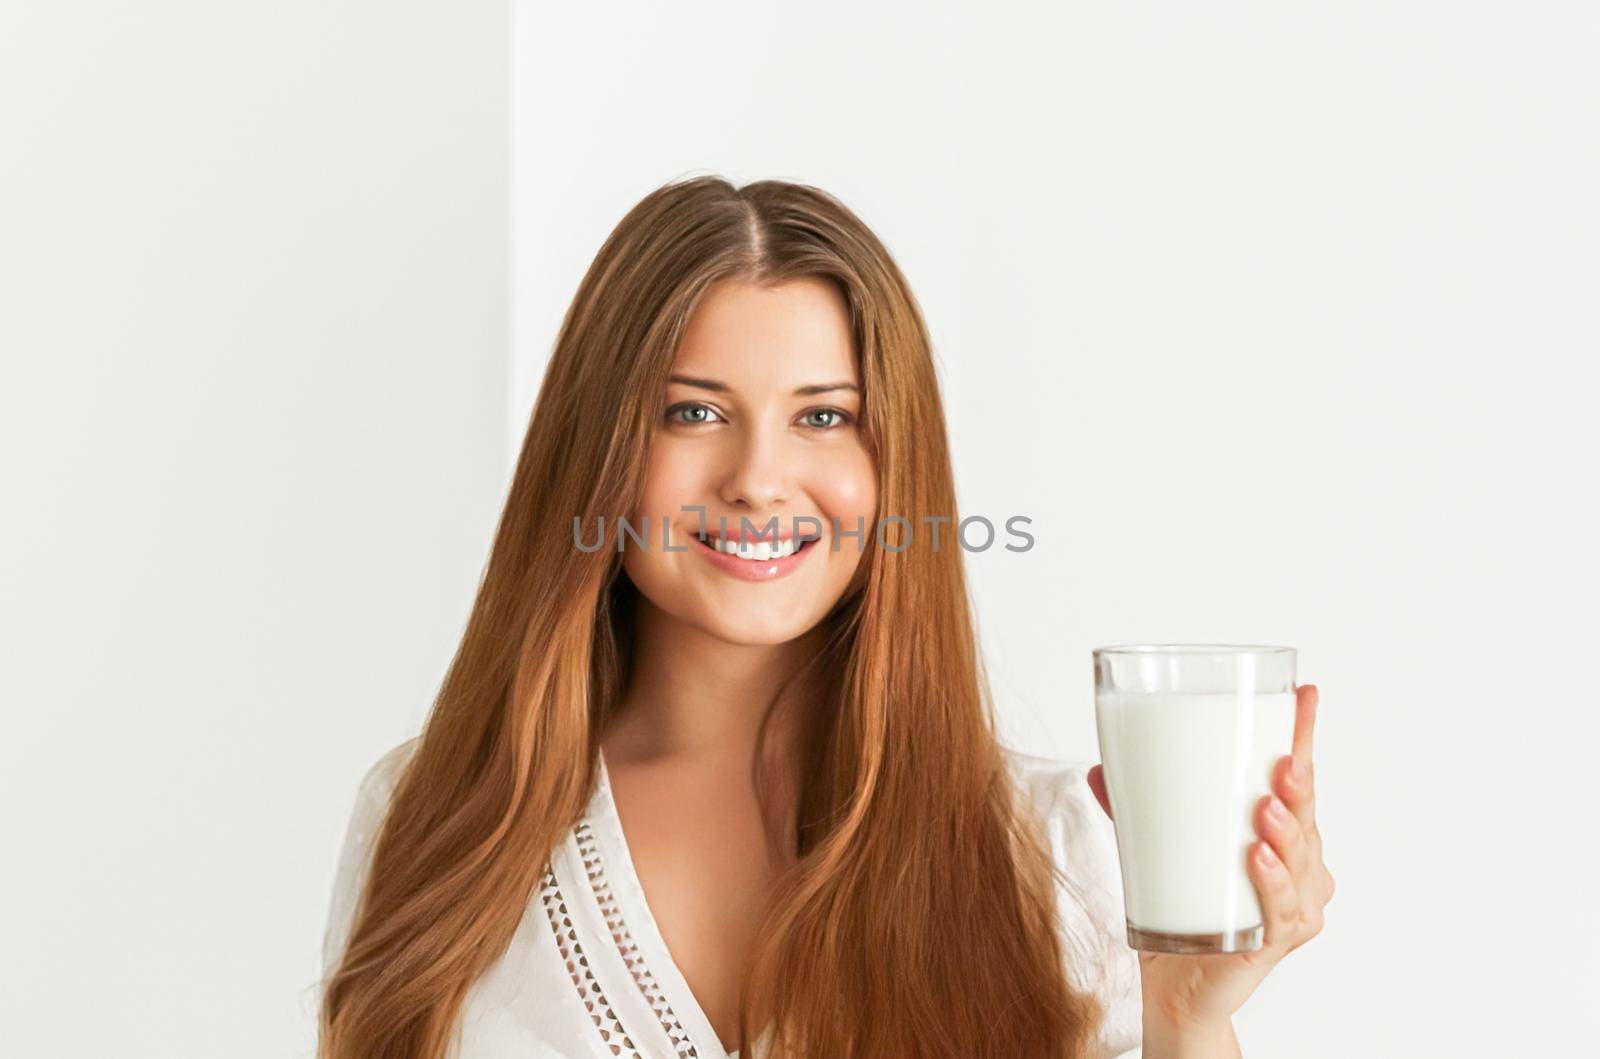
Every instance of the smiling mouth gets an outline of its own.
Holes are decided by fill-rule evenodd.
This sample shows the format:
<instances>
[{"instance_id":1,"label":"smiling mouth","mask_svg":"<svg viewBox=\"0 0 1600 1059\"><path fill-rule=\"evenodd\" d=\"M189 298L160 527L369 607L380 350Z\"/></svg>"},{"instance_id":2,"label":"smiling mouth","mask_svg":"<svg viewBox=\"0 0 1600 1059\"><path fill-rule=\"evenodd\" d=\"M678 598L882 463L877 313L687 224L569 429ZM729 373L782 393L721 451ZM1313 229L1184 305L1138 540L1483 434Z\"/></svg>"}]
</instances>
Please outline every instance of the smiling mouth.
<instances>
[{"instance_id":1,"label":"smiling mouth","mask_svg":"<svg viewBox=\"0 0 1600 1059\"><path fill-rule=\"evenodd\" d=\"M789 538L773 541L753 541L741 544L731 540L699 534L696 538L702 546L724 555L755 562L770 561L802 552L813 542L811 538Z\"/></svg>"}]
</instances>

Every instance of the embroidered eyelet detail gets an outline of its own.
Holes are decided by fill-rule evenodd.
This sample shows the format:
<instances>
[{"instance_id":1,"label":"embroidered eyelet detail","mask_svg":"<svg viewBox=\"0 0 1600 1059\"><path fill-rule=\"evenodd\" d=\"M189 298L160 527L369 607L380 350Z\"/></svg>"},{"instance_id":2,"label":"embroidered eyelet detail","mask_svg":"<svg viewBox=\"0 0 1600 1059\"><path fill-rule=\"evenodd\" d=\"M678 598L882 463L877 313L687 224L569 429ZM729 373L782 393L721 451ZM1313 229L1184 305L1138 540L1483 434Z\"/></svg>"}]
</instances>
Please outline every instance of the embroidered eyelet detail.
<instances>
[{"instance_id":1,"label":"embroidered eyelet detail","mask_svg":"<svg viewBox=\"0 0 1600 1059\"><path fill-rule=\"evenodd\" d=\"M643 958L627 927L619 905L607 882L603 863L590 822L585 820L577 824L574 830L587 874L613 939L644 998L656 1015L668 1036L679 1059L700 1059L697 1050Z\"/></svg>"},{"instance_id":2,"label":"embroidered eyelet detail","mask_svg":"<svg viewBox=\"0 0 1600 1059\"><path fill-rule=\"evenodd\" d=\"M613 1056L627 1056L631 1059L644 1059L622 1026L589 967L573 923L556 881L552 866L547 863L540 893L540 897L555 935L557 943L570 977L602 1039L609 1048Z\"/></svg>"}]
</instances>

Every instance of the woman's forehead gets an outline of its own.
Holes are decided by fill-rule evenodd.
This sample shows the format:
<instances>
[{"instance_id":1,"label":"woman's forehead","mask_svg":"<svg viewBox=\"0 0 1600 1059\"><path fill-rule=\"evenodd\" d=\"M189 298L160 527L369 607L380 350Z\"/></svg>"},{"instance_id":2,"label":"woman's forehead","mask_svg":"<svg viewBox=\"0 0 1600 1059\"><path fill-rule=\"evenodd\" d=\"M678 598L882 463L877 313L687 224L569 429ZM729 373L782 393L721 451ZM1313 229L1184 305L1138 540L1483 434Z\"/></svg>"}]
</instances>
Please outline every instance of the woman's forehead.
<instances>
[{"instance_id":1,"label":"woman's forehead","mask_svg":"<svg viewBox=\"0 0 1600 1059\"><path fill-rule=\"evenodd\" d=\"M829 379L855 379L856 364L848 309L842 295L830 281L803 276L772 286L740 281L722 281L708 290L686 327L673 362L672 373L733 381L732 375L747 381L763 380L764 385L802 385L826 380L809 377L823 371Z\"/></svg>"}]
</instances>

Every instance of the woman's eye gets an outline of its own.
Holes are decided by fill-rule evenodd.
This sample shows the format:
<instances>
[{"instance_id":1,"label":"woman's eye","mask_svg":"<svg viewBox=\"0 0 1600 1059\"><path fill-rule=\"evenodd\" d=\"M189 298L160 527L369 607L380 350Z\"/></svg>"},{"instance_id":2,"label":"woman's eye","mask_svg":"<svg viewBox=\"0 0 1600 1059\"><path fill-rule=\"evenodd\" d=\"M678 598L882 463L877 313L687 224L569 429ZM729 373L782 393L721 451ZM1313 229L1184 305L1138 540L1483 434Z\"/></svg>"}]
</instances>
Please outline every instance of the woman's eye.
<instances>
[{"instance_id":1,"label":"woman's eye","mask_svg":"<svg viewBox=\"0 0 1600 1059\"><path fill-rule=\"evenodd\" d=\"M826 409L819 409L806 413L807 418L820 416L827 417L833 417L830 421L824 422L811 421L806 424L822 430L830 430L850 421L850 416L841 410L828 408Z\"/></svg>"},{"instance_id":2,"label":"woman's eye","mask_svg":"<svg viewBox=\"0 0 1600 1059\"><path fill-rule=\"evenodd\" d=\"M675 405L668 409L665 416L669 423L677 425L701 425L722 420L720 414L705 404L692 402ZM805 425L815 430L830 431L853 421L853 417L845 411L834 408L821 408L804 413L802 419Z\"/></svg>"},{"instance_id":3,"label":"woman's eye","mask_svg":"<svg viewBox=\"0 0 1600 1059\"><path fill-rule=\"evenodd\" d=\"M688 425L697 425L712 421L717 414L706 405L695 403L677 405L669 409L667 413L667 418L670 422ZM685 413L694 414L688 418L683 417Z\"/></svg>"}]
</instances>

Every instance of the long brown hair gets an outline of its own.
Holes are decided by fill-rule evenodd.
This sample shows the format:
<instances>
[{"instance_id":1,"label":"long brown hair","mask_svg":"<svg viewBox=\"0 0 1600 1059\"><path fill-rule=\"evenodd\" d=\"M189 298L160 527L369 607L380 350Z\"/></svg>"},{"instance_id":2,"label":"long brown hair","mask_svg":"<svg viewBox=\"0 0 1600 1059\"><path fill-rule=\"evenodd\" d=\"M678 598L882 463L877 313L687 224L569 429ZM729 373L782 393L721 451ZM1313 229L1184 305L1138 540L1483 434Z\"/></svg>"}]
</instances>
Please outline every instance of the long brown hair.
<instances>
[{"instance_id":1,"label":"long brown hair","mask_svg":"<svg viewBox=\"0 0 1600 1059\"><path fill-rule=\"evenodd\" d=\"M948 532L959 521L943 409L928 332L906 280L879 239L842 203L813 186L766 180L738 188L716 177L670 182L639 201L607 238L578 288L554 346L466 631L379 833L342 961L323 987L318 1059L443 1059L468 987L509 945L553 848L582 813L598 779L599 736L627 688L633 589L615 548L574 548L574 517L586 528L633 514L675 349L697 302L711 284L728 277L769 284L807 275L836 282L850 310L864 398L861 426L878 475L880 512L910 520L868 535L856 580L829 616L817 665L827 693L804 724L797 856L772 893L744 971L739 1039L770 1029L772 1059L936 1056L1073 1059L1084 1054L1102 1011L1066 978L1055 888L1066 881L1008 779L958 548ZM922 515L950 516L938 550L928 546Z\"/></svg>"}]
</instances>

